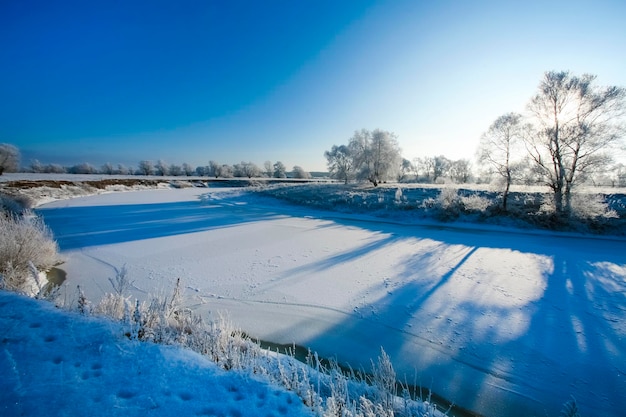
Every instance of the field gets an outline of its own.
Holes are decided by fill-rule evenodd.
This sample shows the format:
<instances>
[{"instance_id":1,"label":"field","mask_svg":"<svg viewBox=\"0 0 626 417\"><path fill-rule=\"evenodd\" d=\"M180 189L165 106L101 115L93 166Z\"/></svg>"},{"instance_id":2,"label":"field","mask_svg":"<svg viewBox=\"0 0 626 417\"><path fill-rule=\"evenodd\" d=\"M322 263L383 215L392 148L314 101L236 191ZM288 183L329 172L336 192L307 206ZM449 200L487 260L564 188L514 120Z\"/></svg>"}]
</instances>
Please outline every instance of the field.
<instances>
[{"instance_id":1,"label":"field","mask_svg":"<svg viewBox=\"0 0 626 417\"><path fill-rule=\"evenodd\" d=\"M105 193L46 203L36 210L52 229L64 255L68 298L79 284L89 299L97 300L110 289L108 279L125 266L134 282L133 296L144 299L148 293L170 290L179 277L183 282L186 307L209 318L223 312L250 336L279 344L297 344L356 367L367 368L383 347L390 356L399 376L428 387L462 407L484 416L558 415L563 403L575 396L582 415L619 416L625 408L626 337L626 242L619 234L621 197L613 197L611 209L619 214L596 223L582 222L574 228L556 232L547 226L503 215L494 223L479 204L474 212L460 211L453 218L441 219L445 211L436 212L437 192L395 185L377 190L328 184L247 189L222 186L148 189L127 193ZM417 193L428 193L417 205Z\"/></svg>"}]
</instances>

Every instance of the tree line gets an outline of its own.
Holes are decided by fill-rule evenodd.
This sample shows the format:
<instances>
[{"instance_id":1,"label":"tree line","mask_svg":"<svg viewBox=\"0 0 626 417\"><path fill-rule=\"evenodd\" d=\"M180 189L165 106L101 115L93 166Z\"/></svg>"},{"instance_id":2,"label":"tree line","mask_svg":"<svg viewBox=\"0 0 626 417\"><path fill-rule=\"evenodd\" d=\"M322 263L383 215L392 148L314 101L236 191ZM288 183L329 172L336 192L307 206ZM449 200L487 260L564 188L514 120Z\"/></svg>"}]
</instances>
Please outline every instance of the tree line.
<instances>
[{"instance_id":1,"label":"tree line","mask_svg":"<svg viewBox=\"0 0 626 417\"><path fill-rule=\"evenodd\" d=\"M38 173L52 173L122 175L177 176L196 176L218 178L284 178L311 179L311 174L300 166L295 165L290 172L281 161L274 163L267 160L261 168L254 163L243 161L235 165L222 164L212 160L205 166L194 167L187 163L179 164L169 164L162 160L155 162L148 160L143 160L138 163L137 168L126 166L122 164L116 164L106 163L98 167L88 163L82 163L70 166L65 166L53 163L43 164L36 159L31 161L30 166L21 170L25 172ZM9 144L0 144L0 175L4 172L16 172L20 170L20 154L18 148Z\"/></svg>"},{"instance_id":2,"label":"tree line","mask_svg":"<svg viewBox=\"0 0 626 417\"><path fill-rule=\"evenodd\" d=\"M482 136L476 154L479 169L475 178L469 158L453 161L442 156L417 158L410 161L402 157L395 134L378 129L370 131L363 129L354 133L347 145L335 145L324 153L331 176L345 182L352 180L367 180L375 186L384 181L405 180L410 174L415 181L437 182L446 177L458 183L464 183L473 179L478 182L498 182L502 184L503 208L506 212L509 188L513 183L546 185L552 192L554 208L556 215L567 216L571 213L571 196L576 186L603 178L614 186L626 186L626 165L616 164L612 156L614 152L624 146L626 99L626 89L614 86L602 87L595 84L596 76L587 74L576 76L566 71L545 72L536 92L529 101L525 114L507 113L497 118Z\"/></svg>"}]
</instances>

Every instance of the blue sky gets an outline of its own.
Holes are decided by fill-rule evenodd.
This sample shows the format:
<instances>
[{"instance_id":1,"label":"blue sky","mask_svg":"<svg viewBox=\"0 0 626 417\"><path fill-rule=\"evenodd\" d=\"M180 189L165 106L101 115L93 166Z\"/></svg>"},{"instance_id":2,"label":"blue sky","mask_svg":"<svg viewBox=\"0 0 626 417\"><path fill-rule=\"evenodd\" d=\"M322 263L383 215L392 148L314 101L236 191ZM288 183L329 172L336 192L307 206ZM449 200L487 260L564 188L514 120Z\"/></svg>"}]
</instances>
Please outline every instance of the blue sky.
<instances>
[{"instance_id":1,"label":"blue sky","mask_svg":"<svg viewBox=\"0 0 626 417\"><path fill-rule=\"evenodd\" d=\"M335 144L347 143L354 130L382 128L396 133L406 158L444 154L451 159L472 158L480 136L501 113L523 110L545 71L558 70L597 74L599 84L626 86L626 4L623 0L575 1L330 1L53 1L4 0L0 4L0 140L20 147L26 165L31 158L66 164L110 162L136 166L140 159L204 165L211 159L224 163L278 161L316 171L326 168L323 152Z\"/></svg>"}]
</instances>

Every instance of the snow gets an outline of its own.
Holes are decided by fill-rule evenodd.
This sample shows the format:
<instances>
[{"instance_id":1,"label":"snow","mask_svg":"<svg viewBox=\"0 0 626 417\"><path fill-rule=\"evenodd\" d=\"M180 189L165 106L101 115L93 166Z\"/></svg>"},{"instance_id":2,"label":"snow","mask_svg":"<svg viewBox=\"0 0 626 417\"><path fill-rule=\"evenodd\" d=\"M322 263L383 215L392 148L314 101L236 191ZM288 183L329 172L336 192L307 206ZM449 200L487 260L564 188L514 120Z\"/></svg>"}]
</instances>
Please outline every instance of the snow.
<instances>
[{"instance_id":1,"label":"snow","mask_svg":"<svg viewBox=\"0 0 626 417\"><path fill-rule=\"evenodd\" d=\"M38 209L57 238L67 262L61 266L67 273L67 298L71 298L78 283L90 300L99 300L109 289L108 278L125 265L134 283L133 296L140 298L173 288L176 278L182 278L187 306L208 318L225 311L233 322L254 337L282 344L297 343L356 367L367 367L383 347L390 356L400 378L414 379L461 406L487 416L556 415L571 395L577 400L582 415L620 416L626 408L626 255L626 243L623 239L498 230L395 224L361 216L317 211L252 195L240 189L191 189L105 194L50 203Z\"/></svg>"},{"instance_id":2,"label":"snow","mask_svg":"<svg viewBox=\"0 0 626 417\"><path fill-rule=\"evenodd\" d=\"M101 319L89 318L61 311L48 304L6 292L0 292L0 412L2 416L128 416L301 416L312 415L296 395L233 371L223 371L203 357L190 351L167 346L131 341L124 337L121 325Z\"/></svg>"}]
</instances>

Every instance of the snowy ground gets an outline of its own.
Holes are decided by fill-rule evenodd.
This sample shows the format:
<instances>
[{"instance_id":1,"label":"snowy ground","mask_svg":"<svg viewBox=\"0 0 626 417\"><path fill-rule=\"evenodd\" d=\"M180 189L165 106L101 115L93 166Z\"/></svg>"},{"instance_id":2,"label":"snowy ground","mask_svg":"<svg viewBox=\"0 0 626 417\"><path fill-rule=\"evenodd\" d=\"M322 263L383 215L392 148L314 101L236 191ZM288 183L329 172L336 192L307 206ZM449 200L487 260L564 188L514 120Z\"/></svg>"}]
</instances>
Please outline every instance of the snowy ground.
<instances>
[{"instance_id":1,"label":"snowy ground","mask_svg":"<svg viewBox=\"0 0 626 417\"><path fill-rule=\"evenodd\" d=\"M190 351L159 345L131 341L123 337L121 326L110 321L85 317L60 311L49 304L0 291L0 406L0 415L5 416L121 416L247 416L252 415L272 417L287 416L312 416L296 395L234 372L223 371L201 356Z\"/></svg>"},{"instance_id":2,"label":"snowy ground","mask_svg":"<svg viewBox=\"0 0 626 417\"><path fill-rule=\"evenodd\" d=\"M572 394L577 400L583 416L620 416L626 408L626 323L626 241L618 239L443 227L405 226L354 215L319 212L253 196L240 190L182 189L109 194L56 202L43 206L39 211L53 230L66 258L67 298L72 298L77 283L93 301L109 290L108 278L125 264L134 282L136 297L171 289L179 276L185 282L187 304L207 317L225 310L234 322L253 336L278 343L297 343L356 366L367 366L379 354L381 345L390 356L399 374L412 381L416 372L419 382L458 404L487 416L555 416Z\"/></svg>"}]
</instances>

